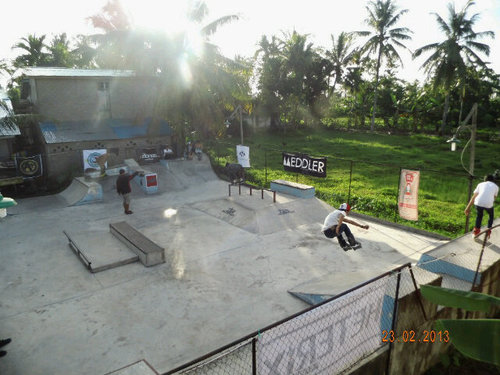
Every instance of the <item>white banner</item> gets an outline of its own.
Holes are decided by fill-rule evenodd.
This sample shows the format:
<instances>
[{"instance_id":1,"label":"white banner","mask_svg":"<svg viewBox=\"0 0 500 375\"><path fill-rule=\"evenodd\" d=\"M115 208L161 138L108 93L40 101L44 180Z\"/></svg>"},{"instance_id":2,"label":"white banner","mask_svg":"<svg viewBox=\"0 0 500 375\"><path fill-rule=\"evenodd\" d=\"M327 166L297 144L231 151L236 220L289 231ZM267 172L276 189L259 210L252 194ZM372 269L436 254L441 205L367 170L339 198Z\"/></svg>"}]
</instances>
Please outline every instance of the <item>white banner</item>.
<instances>
[{"instance_id":1,"label":"white banner","mask_svg":"<svg viewBox=\"0 0 500 375\"><path fill-rule=\"evenodd\" d=\"M294 374L332 374L340 372L366 355L371 353L382 345L381 318L384 297L389 278L384 277L328 303L312 310L263 333L257 341L257 368L259 374L287 375Z\"/></svg>"},{"instance_id":2,"label":"white banner","mask_svg":"<svg viewBox=\"0 0 500 375\"><path fill-rule=\"evenodd\" d=\"M100 170L101 168L97 160L99 157L107 153L107 149L96 149L92 150L83 150L84 171L89 168L94 168L92 169ZM105 168L107 168L107 163L108 162L104 163Z\"/></svg>"},{"instance_id":3,"label":"white banner","mask_svg":"<svg viewBox=\"0 0 500 375\"><path fill-rule=\"evenodd\" d=\"M410 170L402 169L400 178L399 195L398 204L399 214L403 219L417 221L418 219L418 192L420 175L419 171L414 171Z\"/></svg>"},{"instance_id":4,"label":"white banner","mask_svg":"<svg viewBox=\"0 0 500 375\"><path fill-rule=\"evenodd\" d=\"M249 146L237 145L236 150L238 162L242 167L246 168L250 168L249 151Z\"/></svg>"}]
</instances>

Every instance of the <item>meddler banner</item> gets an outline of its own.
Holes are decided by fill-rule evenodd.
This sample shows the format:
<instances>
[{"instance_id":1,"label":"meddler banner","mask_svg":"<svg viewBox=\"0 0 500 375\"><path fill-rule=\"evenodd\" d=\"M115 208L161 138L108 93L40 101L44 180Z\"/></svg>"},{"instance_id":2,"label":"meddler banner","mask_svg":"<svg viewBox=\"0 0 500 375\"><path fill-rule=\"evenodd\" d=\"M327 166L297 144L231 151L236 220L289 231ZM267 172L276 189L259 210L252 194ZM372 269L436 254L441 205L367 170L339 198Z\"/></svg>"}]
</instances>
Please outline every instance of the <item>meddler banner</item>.
<instances>
[{"instance_id":1,"label":"meddler banner","mask_svg":"<svg viewBox=\"0 0 500 375\"><path fill-rule=\"evenodd\" d=\"M294 154L283 152L283 166L285 171L300 173L305 175L309 175L317 177L326 177L327 159L323 157L321 158L314 158L304 154Z\"/></svg>"},{"instance_id":2,"label":"meddler banner","mask_svg":"<svg viewBox=\"0 0 500 375\"><path fill-rule=\"evenodd\" d=\"M419 186L420 172L411 170L401 169L398 204L399 214L403 219L417 221L418 219L418 190Z\"/></svg>"}]
</instances>

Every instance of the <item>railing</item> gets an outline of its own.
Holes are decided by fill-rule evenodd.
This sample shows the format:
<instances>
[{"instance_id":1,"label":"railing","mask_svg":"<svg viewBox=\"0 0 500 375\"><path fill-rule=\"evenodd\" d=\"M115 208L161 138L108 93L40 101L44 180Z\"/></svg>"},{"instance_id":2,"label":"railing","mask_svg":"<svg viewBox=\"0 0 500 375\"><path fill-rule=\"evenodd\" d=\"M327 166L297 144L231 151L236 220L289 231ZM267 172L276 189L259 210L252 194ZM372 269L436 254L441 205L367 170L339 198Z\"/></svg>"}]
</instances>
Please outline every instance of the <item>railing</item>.
<instances>
[{"instance_id":1,"label":"railing","mask_svg":"<svg viewBox=\"0 0 500 375\"><path fill-rule=\"evenodd\" d=\"M417 286L409 263L381 275L283 320L248 335L192 361L165 373L162 375L181 374L277 374L306 373L311 374L344 372L379 349L393 346L389 340L383 341L383 333L395 330L398 297L402 294L402 273L409 271L406 281L412 278L413 282L405 283L406 288L410 287L419 296ZM389 367L390 355L386 366Z\"/></svg>"}]
</instances>

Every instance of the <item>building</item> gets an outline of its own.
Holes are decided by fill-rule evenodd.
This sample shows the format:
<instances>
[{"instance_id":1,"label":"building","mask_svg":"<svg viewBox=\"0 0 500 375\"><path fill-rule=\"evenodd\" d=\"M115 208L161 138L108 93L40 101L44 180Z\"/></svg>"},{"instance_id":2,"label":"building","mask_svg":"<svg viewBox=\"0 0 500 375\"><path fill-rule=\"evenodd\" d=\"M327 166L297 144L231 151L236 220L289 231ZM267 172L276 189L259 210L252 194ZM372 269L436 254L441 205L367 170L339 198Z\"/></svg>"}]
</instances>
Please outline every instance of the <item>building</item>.
<instances>
[{"instance_id":1,"label":"building","mask_svg":"<svg viewBox=\"0 0 500 375\"><path fill-rule=\"evenodd\" d=\"M159 153L160 147L172 144L173 131L165 121L154 119L153 112L156 99L156 82L154 77L138 76L132 71L73 69L63 68L42 68L35 67L25 69L21 96L32 114L36 114L39 119L37 126L38 135L41 143L46 176L51 183L61 183L76 175L82 175L85 169L84 152L91 150L107 150L108 158L108 166L118 165L128 158L140 159L143 154Z\"/></svg>"}]
</instances>

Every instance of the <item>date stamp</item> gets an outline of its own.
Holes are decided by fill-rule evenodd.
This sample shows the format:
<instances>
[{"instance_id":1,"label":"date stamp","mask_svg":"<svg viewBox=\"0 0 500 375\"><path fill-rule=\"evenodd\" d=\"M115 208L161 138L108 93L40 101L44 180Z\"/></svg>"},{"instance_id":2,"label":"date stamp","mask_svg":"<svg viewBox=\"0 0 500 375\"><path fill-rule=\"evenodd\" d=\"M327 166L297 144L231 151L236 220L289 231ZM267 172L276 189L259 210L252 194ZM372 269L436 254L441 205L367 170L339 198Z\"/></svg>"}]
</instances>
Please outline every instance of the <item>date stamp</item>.
<instances>
[{"instance_id":1,"label":"date stamp","mask_svg":"<svg viewBox=\"0 0 500 375\"><path fill-rule=\"evenodd\" d=\"M386 343L447 343L450 341L449 332L448 330L440 331L442 330L424 330L420 332L413 330L403 330L400 335L392 330L382 330L382 342Z\"/></svg>"}]
</instances>

